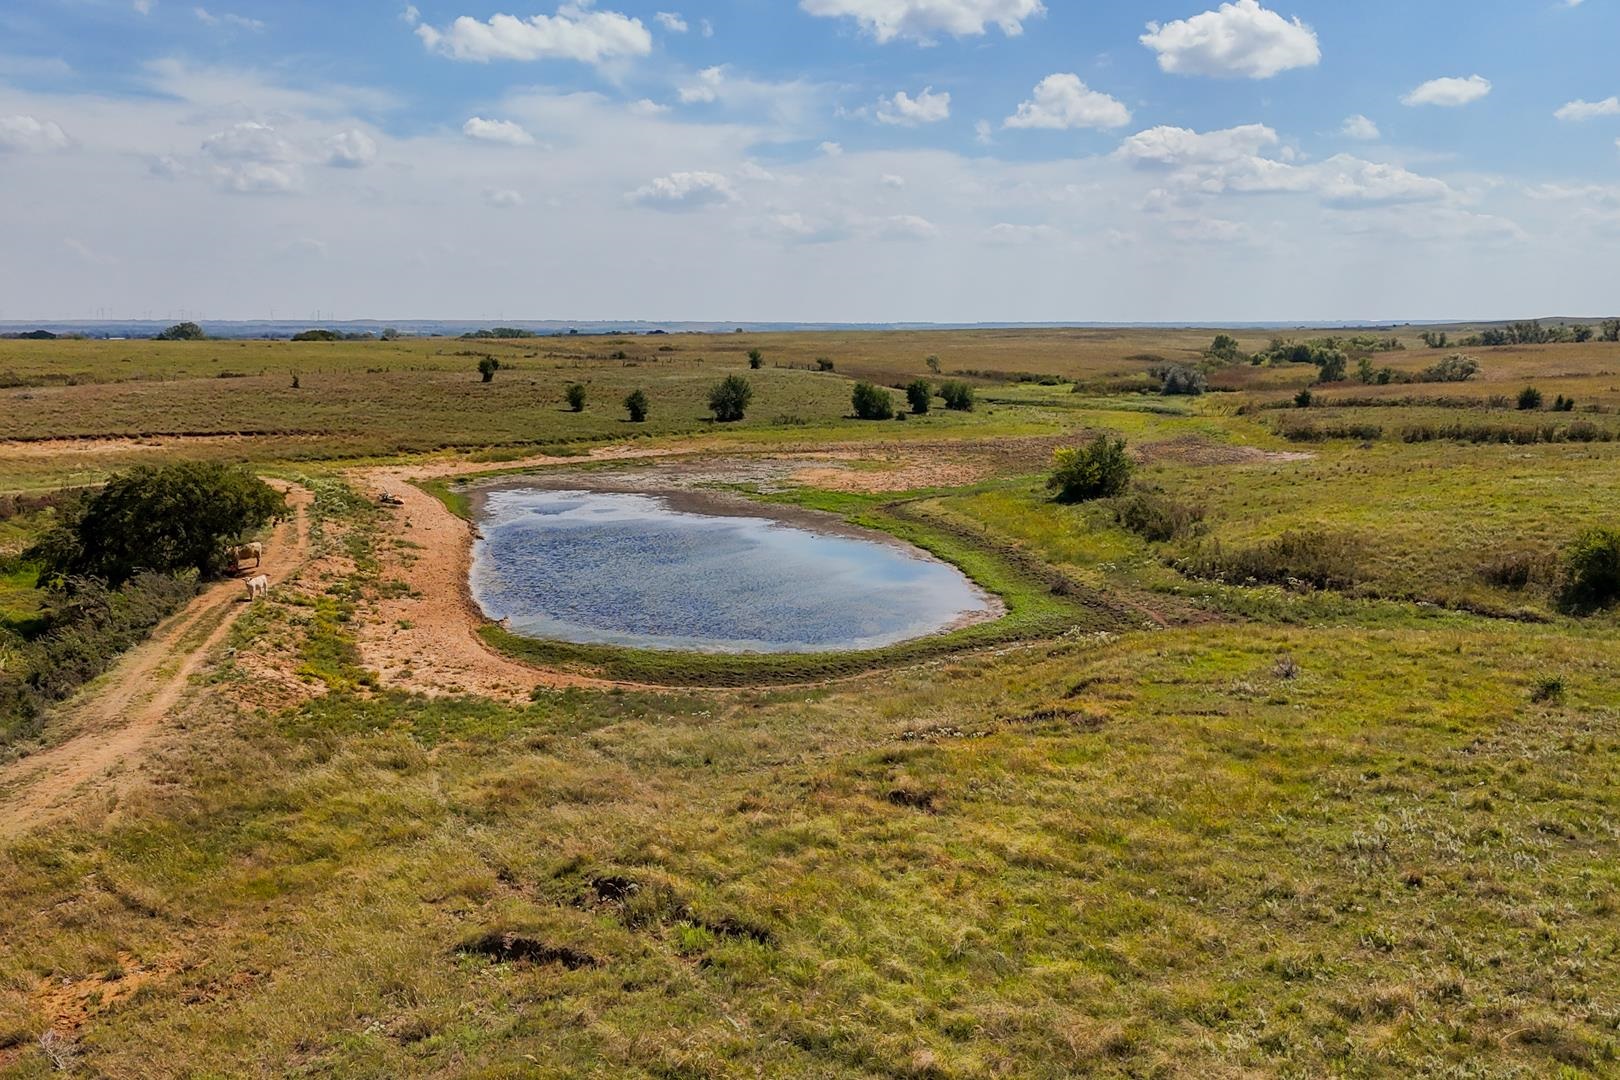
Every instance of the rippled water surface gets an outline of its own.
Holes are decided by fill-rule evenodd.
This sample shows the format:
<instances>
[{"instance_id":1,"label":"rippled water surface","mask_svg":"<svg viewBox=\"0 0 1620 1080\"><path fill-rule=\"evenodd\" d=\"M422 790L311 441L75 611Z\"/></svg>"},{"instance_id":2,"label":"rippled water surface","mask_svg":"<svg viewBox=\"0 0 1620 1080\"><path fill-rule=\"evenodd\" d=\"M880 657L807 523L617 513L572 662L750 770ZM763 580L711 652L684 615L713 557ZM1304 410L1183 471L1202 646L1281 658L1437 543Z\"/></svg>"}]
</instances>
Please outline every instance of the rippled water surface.
<instances>
[{"instance_id":1,"label":"rippled water surface","mask_svg":"<svg viewBox=\"0 0 1620 1080\"><path fill-rule=\"evenodd\" d=\"M895 544L819 532L761 517L718 516L676 509L659 496L508 488L493 490L485 497L471 575L472 593L484 612L522 635L575 642L714 652L803 652L871 649L936 632L989 606L983 595L955 568Z\"/></svg>"}]
</instances>

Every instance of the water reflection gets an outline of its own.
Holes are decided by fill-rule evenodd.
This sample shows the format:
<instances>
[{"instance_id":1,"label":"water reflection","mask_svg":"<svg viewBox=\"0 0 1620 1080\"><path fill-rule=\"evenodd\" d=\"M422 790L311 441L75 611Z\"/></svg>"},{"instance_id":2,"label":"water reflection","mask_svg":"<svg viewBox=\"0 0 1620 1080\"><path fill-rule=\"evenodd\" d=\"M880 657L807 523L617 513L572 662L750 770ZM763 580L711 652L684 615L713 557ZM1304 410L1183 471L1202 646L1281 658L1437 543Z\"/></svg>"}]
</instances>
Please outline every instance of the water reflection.
<instances>
[{"instance_id":1,"label":"water reflection","mask_svg":"<svg viewBox=\"0 0 1620 1080\"><path fill-rule=\"evenodd\" d=\"M538 490L516 486L487 493L471 573L472 593L485 613L523 635L576 642L713 652L804 652L871 649L936 632L988 606L986 598L956 569L894 544L819 532L761 517L718 516L674 508L663 498L645 495Z\"/></svg>"}]
</instances>

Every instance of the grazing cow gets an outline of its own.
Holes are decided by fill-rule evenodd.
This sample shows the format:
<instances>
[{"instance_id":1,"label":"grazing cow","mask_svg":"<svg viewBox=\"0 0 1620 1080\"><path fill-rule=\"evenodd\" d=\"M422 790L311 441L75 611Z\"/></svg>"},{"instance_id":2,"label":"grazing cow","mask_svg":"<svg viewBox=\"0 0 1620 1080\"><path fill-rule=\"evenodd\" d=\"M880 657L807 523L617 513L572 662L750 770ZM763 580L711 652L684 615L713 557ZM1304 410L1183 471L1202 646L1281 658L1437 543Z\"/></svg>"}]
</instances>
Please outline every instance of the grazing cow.
<instances>
[{"instance_id":1,"label":"grazing cow","mask_svg":"<svg viewBox=\"0 0 1620 1080\"><path fill-rule=\"evenodd\" d=\"M270 584L270 578L266 575L261 574L246 581L246 587L249 601L251 602L267 595Z\"/></svg>"},{"instance_id":2,"label":"grazing cow","mask_svg":"<svg viewBox=\"0 0 1620 1080\"><path fill-rule=\"evenodd\" d=\"M262 564L263 544L258 541L237 547L235 554L238 567L250 556L254 558L255 568Z\"/></svg>"}]
</instances>

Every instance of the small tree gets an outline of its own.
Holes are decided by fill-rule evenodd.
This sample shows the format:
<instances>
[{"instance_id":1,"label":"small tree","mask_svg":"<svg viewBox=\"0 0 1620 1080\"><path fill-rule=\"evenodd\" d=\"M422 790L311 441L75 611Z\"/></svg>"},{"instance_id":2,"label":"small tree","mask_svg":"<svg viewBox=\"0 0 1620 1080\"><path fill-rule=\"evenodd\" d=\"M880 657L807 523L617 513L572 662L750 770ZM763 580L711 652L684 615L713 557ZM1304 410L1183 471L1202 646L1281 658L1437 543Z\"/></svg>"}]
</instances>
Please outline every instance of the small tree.
<instances>
[{"instance_id":1,"label":"small tree","mask_svg":"<svg viewBox=\"0 0 1620 1080\"><path fill-rule=\"evenodd\" d=\"M482 377L482 382L489 383L493 381L495 374L500 368L500 361L494 357L486 355L479 360L477 369Z\"/></svg>"},{"instance_id":2,"label":"small tree","mask_svg":"<svg viewBox=\"0 0 1620 1080\"><path fill-rule=\"evenodd\" d=\"M917 415L925 415L930 411L932 395L932 388L928 380L918 379L909 384L906 390L907 400L912 412Z\"/></svg>"},{"instance_id":3,"label":"small tree","mask_svg":"<svg viewBox=\"0 0 1620 1080\"><path fill-rule=\"evenodd\" d=\"M1519 393L1517 401L1517 408L1521 411L1530 411L1542 409L1544 399L1541 391L1533 386L1528 386Z\"/></svg>"},{"instance_id":4,"label":"small tree","mask_svg":"<svg viewBox=\"0 0 1620 1080\"><path fill-rule=\"evenodd\" d=\"M1620 600L1620 529L1596 527L1588 529L1580 534L1566 551L1564 561L1564 581L1560 598L1566 609L1577 612L1590 611L1610 606Z\"/></svg>"},{"instance_id":5,"label":"small tree","mask_svg":"<svg viewBox=\"0 0 1620 1080\"><path fill-rule=\"evenodd\" d=\"M1364 384L1371 384L1375 382L1377 375L1370 357L1363 356L1358 360L1357 375L1358 381Z\"/></svg>"},{"instance_id":6,"label":"small tree","mask_svg":"<svg viewBox=\"0 0 1620 1080\"><path fill-rule=\"evenodd\" d=\"M175 324L156 335L155 340L166 341L188 341L205 340L206 334L197 323L188 321Z\"/></svg>"},{"instance_id":7,"label":"small tree","mask_svg":"<svg viewBox=\"0 0 1620 1080\"><path fill-rule=\"evenodd\" d=\"M744 417L752 398L752 389L748 380L738 375L731 375L711 388L707 403L717 422L725 423L741 421Z\"/></svg>"},{"instance_id":8,"label":"small tree","mask_svg":"<svg viewBox=\"0 0 1620 1080\"><path fill-rule=\"evenodd\" d=\"M975 393L971 385L958 381L946 381L939 387L939 394L944 399L947 409L954 411L973 411L975 403Z\"/></svg>"},{"instance_id":9,"label":"small tree","mask_svg":"<svg viewBox=\"0 0 1620 1080\"><path fill-rule=\"evenodd\" d=\"M1561 394L1556 399L1552 409L1556 412L1573 412L1575 408L1576 403L1574 399Z\"/></svg>"},{"instance_id":10,"label":"small tree","mask_svg":"<svg viewBox=\"0 0 1620 1080\"><path fill-rule=\"evenodd\" d=\"M826 357L818 357L816 360L817 370L821 372L832 372L836 369L834 361Z\"/></svg>"},{"instance_id":11,"label":"small tree","mask_svg":"<svg viewBox=\"0 0 1620 1080\"><path fill-rule=\"evenodd\" d=\"M1206 355L1212 359L1230 363L1239 360L1242 356L1238 341L1232 336L1223 333L1216 336Z\"/></svg>"},{"instance_id":12,"label":"small tree","mask_svg":"<svg viewBox=\"0 0 1620 1080\"><path fill-rule=\"evenodd\" d=\"M936 355L930 355L925 360L925 365L932 374L939 375L941 368L941 363L940 358Z\"/></svg>"},{"instance_id":13,"label":"small tree","mask_svg":"<svg viewBox=\"0 0 1620 1080\"><path fill-rule=\"evenodd\" d=\"M584 412L587 396L587 389L583 384L573 383L566 388L566 400L572 412L577 413Z\"/></svg>"},{"instance_id":14,"label":"small tree","mask_svg":"<svg viewBox=\"0 0 1620 1080\"><path fill-rule=\"evenodd\" d=\"M1054 452L1053 473L1048 481L1048 489L1054 491L1058 502L1074 503L1115 496L1125 491L1135 467L1126 453L1126 441L1101 435L1084 447L1059 449Z\"/></svg>"},{"instance_id":15,"label":"small tree","mask_svg":"<svg viewBox=\"0 0 1620 1080\"><path fill-rule=\"evenodd\" d=\"M1591 341L1594 336L1594 331L1589 325L1581 324L1575 324L1569 328L1573 340L1577 343L1585 343Z\"/></svg>"},{"instance_id":16,"label":"small tree","mask_svg":"<svg viewBox=\"0 0 1620 1080\"><path fill-rule=\"evenodd\" d=\"M1314 400L1314 395L1309 387L1300 390L1296 395L1294 401L1296 406L1300 408L1310 408Z\"/></svg>"},{"instance_id":17,"label":"small tree","mask_svg":"<svg viewBox=\"0 0 1620 1080\"><path fill-rule=\"evenodd\" d=\"M754 348L749 350L747 354L750 370L758 370L763 367L764 359L762 351L758 348Z\"/></svg>"},{"instance_id":18,"label":"small tree","mask_svg":"<svg viewBox=\"0 0 1620 1080\"><path fill-rule=\"evenodd\" d=\"M1347 376L1347 358L1344 353L1336 349L1323 350L1314 358L1319 370L1318 381L1322 383L1335 383L1345 381Z\"/></svg>"},{"instance_id":19,"label":"small tree","mask_svg":"<svg viewBox=\"0 0 1620 1080\"><path fill-rule=\"evenodd\" d=\"M1207 390L1207 380L1203 373L1195 369L1179 365L1166 365L1152 369L1151 374L1161 381L1161 393L1166 396L1200 396Z\"/></svg>"},{"instance_id":20,"label":"small tree","mask_svg":"<svg viewBox=\"0 0 1620 1080\"><path fill-rule=\"evenodd\" d=\"M390 327L384 329L380 335L380 339L386 341L393 341L399 339L400 335L400 330Z\"/></svg>"},{"instance_id":21,"label":"small tree","mask_svg":"<svg viewBox=\"0 0 1620 1080\"><path fill-rule=\"evenodd\" d=\"M856 417L862 420L885 420L892 419L894 412L892 400L888 392L870 383L860 382L855 385L852 395L852 403Z\"/></svg>"},{"instance_id":22,"label":"small tree","mask_svg":"<svg viewBox=\"0 0 1620 1080\"><path fill-rule=\"evenodd\" d=\"M647 419L649 408L649 401L643 390L638 388L630 393L624 400L623 404L632 423L643 423Z\"/></svg>"},{"instance_id":23,"label":"small tree","mask_svg":"<svg viewBox=\"0 0 1620 1080\"><path fill-rule=\"evenodd\" d=\"M1601 326L1600 339L1605 342L1620 342L1620 319L1603 320Z\"/></svg>"},{"instance_id":24,"label":"small tree","mask_svg":"<svg viewBox=\"0 0 1620 1080\"><path fill-rule=\"evenodd\" d=\"M159 467L141 466L110 478L104 487L63 508L57 523L25 557L41 566L43 579L97 578L116 588L143 571L171 574L193 570L206 577L222 572L228 565L227 548L244 534L286 514L284 497L246 469L209 462L183 462Z\"/></svg>"},{"instance_id":25,"label":"small tree","mask_svg":"<svg viewBox=\"0 0 1620 1080\"><path fill-rule=\"evenodd\" d=\"M1429 349L1442 349L1447 347L1449 343L1448 333L1435 331L1425 331L1420 334L1420 338Z\"/></svg>"}]
</instances>

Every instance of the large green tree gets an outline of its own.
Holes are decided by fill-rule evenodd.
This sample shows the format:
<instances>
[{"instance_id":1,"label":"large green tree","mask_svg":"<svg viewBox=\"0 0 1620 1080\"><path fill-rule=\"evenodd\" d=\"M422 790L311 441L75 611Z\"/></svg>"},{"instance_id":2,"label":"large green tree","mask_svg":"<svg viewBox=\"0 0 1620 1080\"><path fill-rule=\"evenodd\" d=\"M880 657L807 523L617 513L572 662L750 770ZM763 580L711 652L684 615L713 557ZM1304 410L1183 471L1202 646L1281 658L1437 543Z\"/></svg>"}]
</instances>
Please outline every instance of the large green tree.
<instances>
[{"instance_id":1,"label":"large green tree","mask_svg":"<svg viewBox=\"0 0 1620 1080\"><path fill-rule=\"evenodd\" d=\"M117 588L143 570L172 574L193 570L206 577L220 574L229 564L227 549L245 534L287 514L284 497L246 469L209 462L183 462L160 467L142 466L112 477L104 487L62 510L59 522L29 554L41 564L46 578L94 577Z\"/></svg>"}]
</instances>

